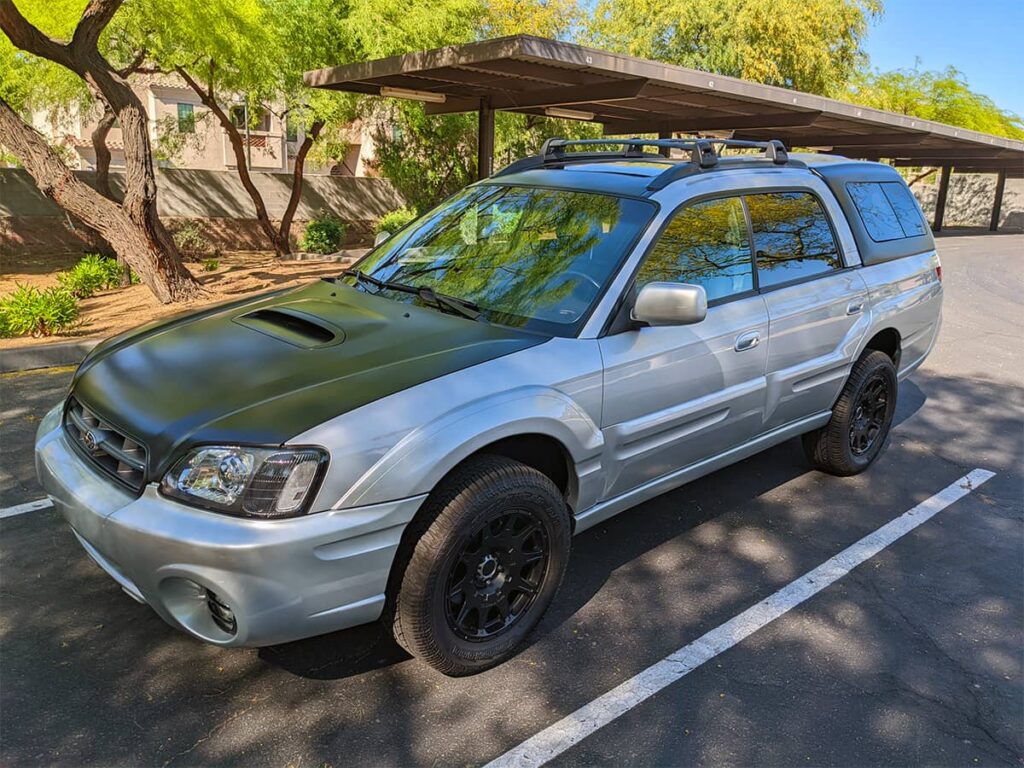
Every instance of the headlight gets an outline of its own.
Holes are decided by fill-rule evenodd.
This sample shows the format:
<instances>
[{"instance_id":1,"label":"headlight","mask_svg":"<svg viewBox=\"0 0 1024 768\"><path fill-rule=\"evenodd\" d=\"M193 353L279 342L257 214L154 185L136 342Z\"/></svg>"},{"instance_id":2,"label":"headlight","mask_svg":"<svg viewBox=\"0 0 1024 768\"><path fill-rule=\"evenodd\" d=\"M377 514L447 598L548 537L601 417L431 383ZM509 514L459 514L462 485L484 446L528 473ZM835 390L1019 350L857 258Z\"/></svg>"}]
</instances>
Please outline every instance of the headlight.
<instances>
[{"instance_id":1,"label":"headlight","mask_svg":"<svg viewBox=\"0 0 1024 768\"><path fill-rule=\"evenodd\" d=\"M284 518L305 514L327 464L327 453L321 448L256 448L241 446L209 446L192 450L169 471L160 485L164 494L181 499L191 504L239 515L258 518Z\"/></svg>"}]
</instances>

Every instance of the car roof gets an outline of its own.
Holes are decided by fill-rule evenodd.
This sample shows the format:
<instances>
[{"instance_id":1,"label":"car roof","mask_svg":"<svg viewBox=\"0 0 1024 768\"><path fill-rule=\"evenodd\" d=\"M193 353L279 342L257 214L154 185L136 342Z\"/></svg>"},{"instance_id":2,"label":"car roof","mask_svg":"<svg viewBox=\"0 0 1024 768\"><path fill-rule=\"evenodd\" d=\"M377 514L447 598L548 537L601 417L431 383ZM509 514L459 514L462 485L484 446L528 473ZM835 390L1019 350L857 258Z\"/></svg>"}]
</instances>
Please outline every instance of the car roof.
<instances>
[{"instance_id":1,"label":"car roof","mask_svg":"<svg viewBox=\"0 0 1024 768\"><path fill-rule=\"evenodd\" d=\"M651 183L665 172L679 165L693 166L693 174L719 173L730 170L779 167L757 155L728 155L720 157L718 163L710 168L699 168L686 157L668 158L658 155L646 154L636 158L617 157L608 159L587 158L575 159L570 158L521 171L501 172L478 183L483 184L541 187L626 196L646 197L652 195ZM828 174L864 171L868 167L891 169L887 165L815 153L792 153L788 166L796 169L809 168L819 173ZM683 174L678 178L683 178L691 174Z\"/></svg>"}]
</instances>

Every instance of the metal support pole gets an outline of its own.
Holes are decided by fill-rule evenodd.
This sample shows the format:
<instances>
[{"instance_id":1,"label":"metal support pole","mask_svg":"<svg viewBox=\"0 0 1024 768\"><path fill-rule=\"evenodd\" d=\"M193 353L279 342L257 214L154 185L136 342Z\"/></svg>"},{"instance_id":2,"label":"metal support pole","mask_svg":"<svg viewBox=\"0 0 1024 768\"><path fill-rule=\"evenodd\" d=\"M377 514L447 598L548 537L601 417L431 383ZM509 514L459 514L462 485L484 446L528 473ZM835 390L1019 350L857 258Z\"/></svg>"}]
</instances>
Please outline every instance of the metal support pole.
<instances>
[{"instance_id":1,"label":"metal support pole","mask_svg":"<svg viewBox=\"0 0 1024 768\"><path fill-rule=\"evenodd\" d=\"M942 229L952 167L947 165L941 167L940 179L937 199L932 228L934 232L938 232Z\"/></svg>"},{"instance_id":2,"label":"metal support pole","mask_svg":"<svg viewBox=\"0 0 1024 768\"><path fill-rule=\"evenodd\" d=\"M658 137L660 139L671 139L673 135L672 132L659 132ZM660 154L666 157L670 157L671 149L667 147L660 148Z\"/></svg>"},{"instance_id":3,"label":"metal support pole","mask_svg":"<svg viewBox=\"0 0 1024 768\"><path fill-rule=\"evenodd\" d=\"M483 179L493 174L493 162L495 139L495 120L494 113L487 99L481 99L478 115L478 179Z\"/></svg>"},{"instance_id":4,"label":"metal support pole","mask_svg":"<svg viewBox=\"0 0 1024 768\"><path fill-rule=\"evenodd\" d=\"M997 177L989 230L993 232L998 231L999 224L1007 174L1005 170L999 170Z\"/></svg>"}]
</instances>

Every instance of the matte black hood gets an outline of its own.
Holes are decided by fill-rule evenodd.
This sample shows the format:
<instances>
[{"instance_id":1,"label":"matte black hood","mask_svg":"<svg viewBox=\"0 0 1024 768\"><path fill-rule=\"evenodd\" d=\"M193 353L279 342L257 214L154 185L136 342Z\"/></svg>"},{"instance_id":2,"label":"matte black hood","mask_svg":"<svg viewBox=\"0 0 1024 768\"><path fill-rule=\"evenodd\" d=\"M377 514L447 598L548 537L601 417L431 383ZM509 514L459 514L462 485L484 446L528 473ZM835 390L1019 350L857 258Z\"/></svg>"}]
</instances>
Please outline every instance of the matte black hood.
<instances>
[{"instance_id":1,"label":"matte black hood","mask_svg":"<svg viewBox=\"0 0 1024 768\"><path fill-rule=\"evenodd\" d=\"M199 444L230 443L277 445L329 419L377 399L434 378L541 343L541 337L370 295L343 285L322 281L302 288L217 307L124 334L99 345L80 367L72 386L72 394L87 407L148 448L150 480L160 477L186 448Z\"/></svg>"}]
</instances>

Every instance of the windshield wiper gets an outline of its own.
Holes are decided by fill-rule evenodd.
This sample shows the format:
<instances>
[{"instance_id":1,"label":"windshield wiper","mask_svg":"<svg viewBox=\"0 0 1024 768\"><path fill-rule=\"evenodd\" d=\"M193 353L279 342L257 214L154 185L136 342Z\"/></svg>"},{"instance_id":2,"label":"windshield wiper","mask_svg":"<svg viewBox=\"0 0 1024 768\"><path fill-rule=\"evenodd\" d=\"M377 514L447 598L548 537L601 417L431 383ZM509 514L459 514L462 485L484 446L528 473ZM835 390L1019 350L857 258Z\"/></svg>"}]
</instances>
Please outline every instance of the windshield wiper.
<instances>
[{"instance_id":1,"label":"windshield wiper","mask_svg":"<svg viewBox=\"0 0 1024 768\"><path fill-rule=\"evenodd\" d=\"M359 283L372 286L377 290L387 289L415 295L422 301L443 310L451 311L473 320L486 321L482 316L480 308L474 302L440 293L427 286L416 286L404 283L381 280L357 269L350 268L343 271L341 275L353 277Z\"/></svg>"}]
</instances>

